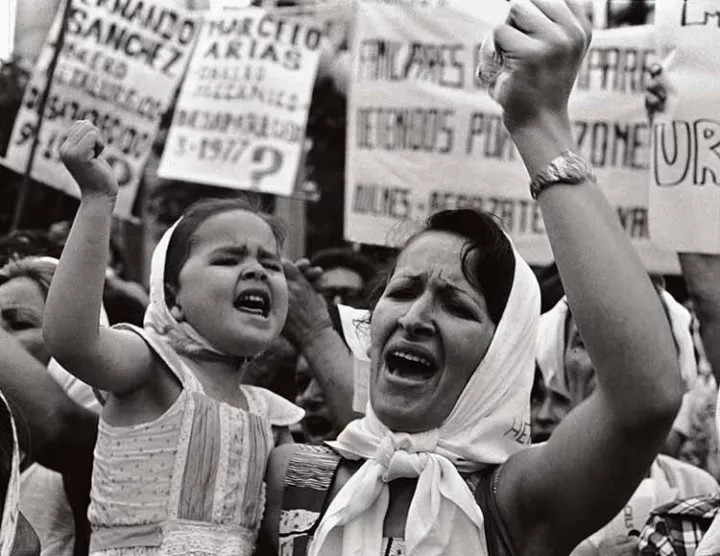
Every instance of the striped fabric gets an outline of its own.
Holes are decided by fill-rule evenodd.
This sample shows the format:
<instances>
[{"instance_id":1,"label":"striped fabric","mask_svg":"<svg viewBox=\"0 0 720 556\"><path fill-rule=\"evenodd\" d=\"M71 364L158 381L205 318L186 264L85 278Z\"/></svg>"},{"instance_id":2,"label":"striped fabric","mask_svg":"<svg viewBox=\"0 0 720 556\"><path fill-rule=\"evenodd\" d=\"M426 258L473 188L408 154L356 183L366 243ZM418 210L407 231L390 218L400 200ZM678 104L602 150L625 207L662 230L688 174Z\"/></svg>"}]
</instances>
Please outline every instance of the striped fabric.
<instances>
[{"instance_id":1,"label":"striped fabric","mask_svg":"<svg viewBox=\"0 0 720 556\"><path fill-rule=\"evenodd\" d=\"M251 406L249 412L219 402L204 394L198 381L180 358L149 333L132 329L143 336L183 384L183 391L164 415L152 422L129 427L113 427L101 420L95 455L89 517L92 528L91 554L107 556L145 555L249 556L253 552L265 505L264 473L268 456L273 446L271 424Z\"/></svg>"}]
</instances>

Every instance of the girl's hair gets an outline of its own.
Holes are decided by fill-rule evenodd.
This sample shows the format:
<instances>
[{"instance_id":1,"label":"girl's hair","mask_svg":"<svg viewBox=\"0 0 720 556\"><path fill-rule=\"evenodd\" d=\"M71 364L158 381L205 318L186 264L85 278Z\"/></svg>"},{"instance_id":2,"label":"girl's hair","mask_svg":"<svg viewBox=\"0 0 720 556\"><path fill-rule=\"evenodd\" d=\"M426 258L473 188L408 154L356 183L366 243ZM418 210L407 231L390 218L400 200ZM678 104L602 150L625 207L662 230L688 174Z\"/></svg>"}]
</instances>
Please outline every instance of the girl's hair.
<instances>
[{"instance_id":1,"label":"girl's hair","mask_svg":"<svg viewBox=\"0 0 720 556\"><path fill-rule=\"evenodd\" d=\"M56 265L50 261L39 259L35 257L28 257L12 260L0 269L0 285L17 278L29 278L36 282L41 289L45 297L47 297L52 279L56 269Z\"/></svg>"},{"instance_id":2,"label":"girl's hair","mask_svg":"<svg viewBox=\"0 0 720 556\"><path fill-rule=\"evenodd\" d=\"M179 278L180 272L190 255L193 247L195 232L205 221L214 216L228 212L240 210L255 214L268 224L278 244L278 248L282 248L285 236L285 229L281 220L273 216L263 213L244 199L207 199L196 202L187 209L178 225L173 232L168 245L164 271L165 296L168 307L172 307L175 303L175 296L179 286Z\"/></svg>"},{"instance_id":3,"label":"girl's hair","mask_svg":"<svg viewBox=\"0 0 720 556\"><path fill-rule=\"evenodd\" d=\"M484 295L490 318L497 325L502 318L513 284L516 262L512 245L496 220L495 215L472 209L443 210L430 216L421 230L413 235L406 241L400 254L416 239L424 233L435 231L452 233L466 240L461 255L463 273L468 282ZM380 275L370 293L368 306L375 307L395 269L397 257L387 270Z\"/></svg>"}]
</instances>

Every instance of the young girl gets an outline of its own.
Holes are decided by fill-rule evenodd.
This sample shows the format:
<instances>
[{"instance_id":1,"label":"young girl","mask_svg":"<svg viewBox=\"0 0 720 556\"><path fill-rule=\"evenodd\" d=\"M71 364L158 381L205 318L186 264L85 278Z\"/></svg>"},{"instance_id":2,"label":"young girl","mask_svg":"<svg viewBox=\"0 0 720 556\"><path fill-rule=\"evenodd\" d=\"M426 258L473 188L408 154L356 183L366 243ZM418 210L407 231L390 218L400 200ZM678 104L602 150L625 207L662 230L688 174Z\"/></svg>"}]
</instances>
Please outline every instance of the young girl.
<instances>
[{"instance_id":1,"label":"young girl","mask_svg":"<svg viewBox=\"0 0 720 556\"><path fill-rule=\"evenodd\" d=\"M268 391L239 385L243 362L265 350L282 331L288 308L288 292L280 257L282 233L274 219L254 212L237 200L210 201L193 206L160 240L152 259L150 302L143 330L124 324L111 329L97 326L108 254L111 219L118 187L109 164L99 156L104 147L98 130L86 121L74 123L59 154L81 189L81 203L47 299L44 334L52 355L81 380L110 393L102 412L96 448L89 518L93 529L90 553L107 555L146 554L250 555L253 551L264 507L264 476L266 461L274 444L272 425L284 428L300 419L303 412Z\"/></svg>"}]
</instances>

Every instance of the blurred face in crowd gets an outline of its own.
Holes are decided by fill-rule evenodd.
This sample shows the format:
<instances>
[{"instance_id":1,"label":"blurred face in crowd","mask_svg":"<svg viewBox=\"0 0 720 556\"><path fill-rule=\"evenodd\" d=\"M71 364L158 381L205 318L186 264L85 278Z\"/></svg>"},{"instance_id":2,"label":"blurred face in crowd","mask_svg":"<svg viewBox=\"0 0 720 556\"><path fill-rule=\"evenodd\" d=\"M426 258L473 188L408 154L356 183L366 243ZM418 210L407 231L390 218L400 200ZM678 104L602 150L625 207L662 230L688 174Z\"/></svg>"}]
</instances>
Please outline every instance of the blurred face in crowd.
<instances>
[{"instance_id":1,"label":"blurred face in crowd","mask_svg":"<svg viewBox=\"0 0 720 556\"><path fill-rule=\"evenodd\" d=\"M342 267L337 267L324 271L318 280L318 289L330 305L341 303L348 305L354 305L358 302L364 285L362 277L356 272L348 268Z\"/></svg>"},{"instance_id":2,"label":"blurred face in crowd","mask_svg":"<svg viewBox=\"0 0 720 556\"><path fill-rule=\"evenodd\" d=\"M225 352L241 356L252 356L264 351L280 334L286 318L288 307L288 292L276 239L268 223L257 215L243 210L231 210L211 216L200 225L192 236L191 252L179 274L179 289L176 296L176 306L184 319L217 348Z\"/></svg>"},{"instance_id":3,"label":"blurred face in crowd","mask_svg":"<svg viewBox=\"0 0 720 556\"><path fill-rule=\"evenodd\" d=\"M0 326L7 332L12 335L37 359L45 365L49 362L50 357L45 347L42 335L42 323L45 306L45 298L43 290L34 280L28 277L16 277L0 285Z\"/></svg>"},{"instance_id":4,"label":"blurred face in crowd","mask_svg":"<svg viewBox=\"0 0 720 556\"><path fill-rule=\"evenodd\" d=\"M576 406L592 394L597 384L595 371L579 331L573 319L568 317L564 363L566 385L568 391L567 395L555 391L544 383L541 376L536 376L531 397L532 434L534 443L546 441L563 418Z\"/></svg>"},{"instance_id":5,"label":"blurred face in crowd","mask_svg":"<svg viewBox=\"0 0 720 556\"><path fill-rule=\"evenodd\" d=\"M537 443L547 441L552 433L562 420L569 412L571 408L570 400L566 396L555 391L546 385L540 372L537 372L531 393L531 426L532 442Z\"/></svg>"},{"instance_id":6,"label":"blurred face in crowd","mask_svg":"<svg viewBox=\"0 0 720 556\"><path fill-rule=\"evenodd\" d=\"M307 442L313 444L319 444L327 440L332 440L336 438L338 432L333 425L328 407L326 403L323 390L313 376L306 359L301 356L298 360L296 375L296 381L297 393L296 404L307 412L301 424L304 436Z\"/></svg>"},{"instance_id":7,"label":"blurred face in crowd","mask_svg":"<svg viewBox=\"0 0 720 556\"><path fill-rule=\"evenodd\" d=\"M492 340L496 326L490 319L484 295L469 283L463 272L462 255L465 239L449 232L429 231L419 235L408 244L398 258L396 267L373 313L371 323L371 400L375 413L392 430L415 433L439 427L450 414L465 386L484 356ZM468 264L473 264L474 255L470 254Z\"/></svg>"}]
</instances>

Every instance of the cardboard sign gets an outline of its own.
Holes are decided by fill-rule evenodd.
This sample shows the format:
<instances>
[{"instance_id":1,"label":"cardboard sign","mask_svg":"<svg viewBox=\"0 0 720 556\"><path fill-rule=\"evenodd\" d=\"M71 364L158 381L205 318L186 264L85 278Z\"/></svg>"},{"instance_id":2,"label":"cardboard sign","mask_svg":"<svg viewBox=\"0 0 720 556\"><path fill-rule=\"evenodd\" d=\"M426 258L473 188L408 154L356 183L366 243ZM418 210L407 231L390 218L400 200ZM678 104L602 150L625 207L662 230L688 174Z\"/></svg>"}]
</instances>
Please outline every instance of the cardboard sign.
<instances>
[{"instance_id":1,"label":"cardboard sign","mask_svg":"<svg viewBox=\"0 0 720 556\"><path fill-rule=\"evenodd\" d=\"M206 17L178 102L158 172L161 177L288 196L292 194L302 155L310 100L316 73L323 31L313 25L258 8L250 8Z\"/></svg>"},{"instance_id":2,"label":"cardboard sign","mask_svg":"<svg viewBox=\"0 0 720 556\"><path fill-rule=\"evenodd\" d=\"M655 121L650 194L651 234L654 239L679 251L688 252L720 253L720 96L720 53L716 47L720 38L718 19L720 0L668 0L656 3L656 27L659 52L663 55L663 74L668 87L667 109Z\"/></svg>"},{"instance_id":3,"label":"cardboard sign","mask_svg":"<svg viewBox=\"0 0 720 556\"><path fill-rule=\"evenodd\" d=\"M539 207L529 196L527 172L502 122L501 107L487 95L474 76L481 44L492 28L492 24L446 8L421 8L366 2L360 5L353 54L353 70L350 91L345 217L345 238L369 244L398 245L433 211L465 207L480 208L498 215L525 260L534 264L547 264L553 259ZM650 26L596 31L569 105L579 152L592 163L600 184L650 272L679 273L676 254L649 240L647 175L649 171L650 135L644 103L647 68L654 60L654 44ZM490 11L497 14L508 7L501 1Z\"/></svg>"},{"instance_id":4,"label":"cardboard sign","mask_svg":"<svg viewBox=\"0 0 720 556\"><path fill-rule=\"evenodd\" d=\"M151 151L162 115L170 105L187 63L199 29L196 19L188 12L172 7L160 0L133 0L111 3L98 0L72 0L64 41L50 89L32 173L34 179L72 195L79 196L79 188L59 160L58 150L70 125L76 120L88 119L99 128L106 142L104 155L114 170L120 187L116 212L121 216L129 216L146 161ZM4 164L20 173L24 173L38 121L38 105L44 89L64 6L61 6L31 80L26 89L21 108L17 116Z\"/></svg>"}]
</instances>

